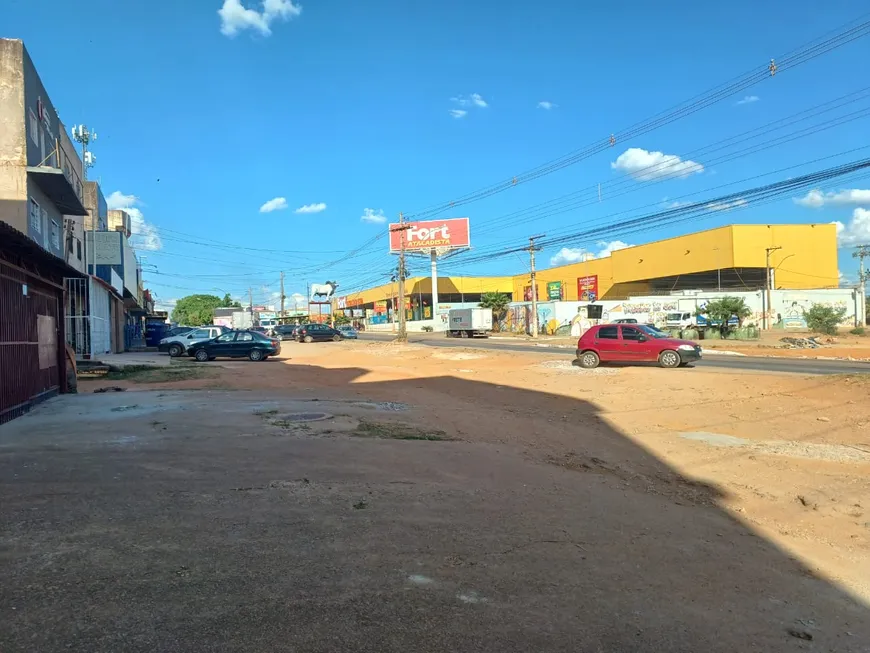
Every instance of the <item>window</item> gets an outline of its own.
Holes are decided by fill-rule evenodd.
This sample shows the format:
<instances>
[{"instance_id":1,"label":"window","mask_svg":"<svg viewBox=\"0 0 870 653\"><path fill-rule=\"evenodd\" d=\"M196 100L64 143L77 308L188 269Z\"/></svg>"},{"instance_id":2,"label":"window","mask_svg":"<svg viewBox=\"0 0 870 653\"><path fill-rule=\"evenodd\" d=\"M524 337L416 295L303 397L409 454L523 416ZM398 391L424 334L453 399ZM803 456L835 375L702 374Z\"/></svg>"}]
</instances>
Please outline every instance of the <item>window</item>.
<instances>
[{"instance_id":1,"label":"window","mask_svg":"<svg viewBox=\"0 0 870 653\"><path fill-rule=\"evenodd\" d=\"M236 342L248 342L253 341L253 337L251 333L247 332L239 332Z\"/></svg>"},{"instance_id":2,"label":"window","mask_svg":"<svg viewBox=\"0 0 870 653\"><path fill-rule=\"evenodd\" d=\"M606 326L600 328L597 334L597 339L618 339L618 328L615 326Z\"/></svg>"},{"instance_id":3,"label":"window","mask_svg":"<svg viewBox=\"0 0 870 653\"><path fill-rule=\"evenodd\" d=\"M30 109L29 116L29 129L30 137L34 144L38 146L40 141L39 140L39 123L36 114Z\"/></svg>"},{"instance_id":4,"label":"window","mask_svg":"<svg viewBox=\"0 0 870 653\"><path fill-rule=\"evenodd\" d=\"M188 334L188 339L199 339L210 338L212 337L210 331L206 329L197 329Z\"/></svg>"},{"instance_id":5,"label":"window","mask_svg":"<svg viewBox=\"0 0 870 653\"><path fill-rule=\"evenodd\" d=\"M641 332L637 329L633 327L629 327L623 326L621 328L622 338L625 340L630 340L635 341L639 340L641 336Z\"/></svg>"},{"instance_id":6,"label":"window","mask_svg":"<svg viewBox=\"0 0 870 653\"><path fill-rule=\"evenodd\" d=\"M217 338L217 342L224 343L232 342L235 337L235 333L231 332L221 336Z\"/></svg>"},{"instance_id":7,"label":"window","mask_svg":"<svg viewBox=\"0 0 870 653\"><path fill-rule=\"evenodd\" d=\"M51 220L51 240L52 246L56 249L61 249L60 236L60 227L56 220Z\"/></svg>"},{"instance_id":8,"label":"window","mask_svg":"<svg viewBox=\"0 0 870 653\"><path fill-rule=\"evenodd\" d=\"M41 233L41 212L38 203L31 199L30 200L29 210L30 216L30 223L31 229L37 233Z\"/></svg>"}]
</instances>

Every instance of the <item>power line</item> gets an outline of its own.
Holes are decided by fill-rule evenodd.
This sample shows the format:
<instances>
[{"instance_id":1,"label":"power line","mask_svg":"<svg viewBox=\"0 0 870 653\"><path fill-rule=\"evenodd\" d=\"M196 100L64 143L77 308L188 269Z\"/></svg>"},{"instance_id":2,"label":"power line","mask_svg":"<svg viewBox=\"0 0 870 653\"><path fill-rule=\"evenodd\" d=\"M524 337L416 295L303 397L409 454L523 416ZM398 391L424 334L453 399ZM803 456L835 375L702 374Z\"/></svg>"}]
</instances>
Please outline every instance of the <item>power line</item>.
<instances>
[{"instance_id":1,"label":"power line","mask_svg":"<svg viewBox=\"0 0 870 653\"><path fill-rule=\"evenodd\" d=\"M831 38L812 41L786 54L775 63L757 67L722 84L611 135L607 138L599 139L584 147L492 185L408 215L410 219L422 219L435 216L441 212L478 201L570 166L635 137L645 134L704 109L772 77L777 73L793 68L870 34L870 21L866 21L848 29L843 29L861 18L840 27L841 31Z\"/></svg>"}]
</instances>

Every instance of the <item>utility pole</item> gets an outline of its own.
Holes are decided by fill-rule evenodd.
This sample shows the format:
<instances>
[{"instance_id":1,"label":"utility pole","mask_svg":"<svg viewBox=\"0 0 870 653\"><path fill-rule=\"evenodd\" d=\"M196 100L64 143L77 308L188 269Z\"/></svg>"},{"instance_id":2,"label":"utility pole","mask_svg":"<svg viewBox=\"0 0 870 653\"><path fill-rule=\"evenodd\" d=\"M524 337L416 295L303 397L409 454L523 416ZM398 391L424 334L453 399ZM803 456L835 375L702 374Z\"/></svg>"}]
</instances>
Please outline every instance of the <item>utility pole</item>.
<instances>
[{"instance_id":1,"label":"utility pole","mask_svg":"<svg viewBox=\"0 0 870 653\"><path fill-rule=\"evenodd\" d=\"M867 321L866 310L866 275L864 263L864 258L870 256L870 246L866 245L858 245L852 255L859 260L859 290L860 294L859 303L861 310L860 322L856 323L856 327L863 327Z\"/></svg>"},{"instance_id":2,"label":"utility pole","mask_svg":"<svg viewBox=\"0 0 870 653\"><path fill-rule=\"evenodd\" d=\"M529 238L530 268L532 313L531 336L537 339L539 328L538 322L537 303L538 300L537 295L536 277L535 260L535 252L540 250L541 248L535 246L535 240L544 237L544 233L540 235Z\"/></svg>"},{"instance_id":3,"label":"utility pole","mask_svg":"<svg viewBox=\"0 0 870 653\"><path fill-rule=\"evenodd\" d=\"M780 246L773 246L765 249L766 255L766 309L764 313L764 326L768 331L770 328L770 318L771 310L773 277L771 271L770 262L771 254L776 251L783 248Z\"/></svg>"},{"instance_id":4,"label":"utility pole","mask_svg":"<svg viewBox=\"0 0 870 653\"><path fill-rule=\"evenodd\" d=\"M249 305L250 313L251 325L252 327L254 323L253 304L253 296L252 289L253 288L249 287Z\"/></svg>"},{"instance_id":5,"label":"utility pole","mask_svg":"<svg viewBox=\"0 0 870 653\"><path fill-rule=\"evenodd\" d=\"M284 313L285 309L285 301L284 278L284 274L283 270L280 274L280 309L279 318L283 318Z\"/></svg>"},{"instance_id":6,"label":"utility pole","mask_svg":"<svg viewBox=\"0 0 870 653\"><path fill-rule=\"evenodd\" d=\"M87 180L87 174L88 168L93 166L96 162L96 158L88 149L90 142L97 140L97 133L90 131L86 125L82 124L72 127L71 132L73 139L82 145L82 183L83 187L82 192L85 193L85 184ZM98 211L99 207L94 207L94 215L91 216L91 227L92 237L91 246L92 254L90 255L92 267L91 274L96 275L96 246L95 241L96 225L99 218Z\"/></svg>"},{"instance_id":7,"label":"utility pole","mask_svg":"<svg viewBox=\"0 0 870 653\"><path fill-rule=\"evenodd\" d=\"M403 213L399 212L399 225L391 230L400 232L400 245L399 258L398 281L398 290L399 314L397 342L407 342L406 317L404 304L405 292L405 250L406 232L411 226L405 223Z\"/></svg>"}]
</instances>

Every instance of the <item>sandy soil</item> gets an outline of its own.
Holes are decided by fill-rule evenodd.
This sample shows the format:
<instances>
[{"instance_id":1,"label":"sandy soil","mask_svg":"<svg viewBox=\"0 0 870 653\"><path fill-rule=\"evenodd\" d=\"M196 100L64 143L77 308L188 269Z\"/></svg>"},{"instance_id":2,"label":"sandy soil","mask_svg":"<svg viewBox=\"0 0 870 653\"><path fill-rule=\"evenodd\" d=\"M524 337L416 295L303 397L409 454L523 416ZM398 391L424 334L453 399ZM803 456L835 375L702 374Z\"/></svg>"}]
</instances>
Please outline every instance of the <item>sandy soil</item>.
<instances>
[{"instance_id":1,"label":"sandy soil","mask_svg":"<svg viewBox=\"0 0 870 653\"><path fill-rule=\"evenodd\" d=\"M870 604L870 414L866 398L870 379L863 377L806 377L695 369L667 370L644 367L584 371L572 366L563 352L548 356L465 349L435 350L421 346L365 342L310 344L285 343L281 358L259 363L221 361L218 378L173 383L169 385L81 382L81 393L103 385L125 386L133 390L159 387L283 391L299 396L340 398L355 397L414 405L414 419L464 441L504 445L533 461L550 463L571 470L601 474L625 488L671 497L677 503L717 502L738 520L820 574ZM661 461L677 474L671 477L649 461Z\"/></svg>"}]
</instances>

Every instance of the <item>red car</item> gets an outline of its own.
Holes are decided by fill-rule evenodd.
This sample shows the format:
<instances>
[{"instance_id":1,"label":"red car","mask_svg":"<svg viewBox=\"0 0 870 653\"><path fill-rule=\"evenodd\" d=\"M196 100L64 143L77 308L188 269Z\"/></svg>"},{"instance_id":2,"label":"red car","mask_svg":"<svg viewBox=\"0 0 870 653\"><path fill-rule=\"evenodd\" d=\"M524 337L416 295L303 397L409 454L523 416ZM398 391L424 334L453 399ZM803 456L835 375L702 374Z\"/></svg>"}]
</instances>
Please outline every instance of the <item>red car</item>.
<instances>
[{"instance_id":1,"label":"red car","mask_svg":"<svg viewBox=\"0 0 870 653\"><path fill-rule=\"evenodd\" d=\"M684 366L701 358L701 347L695 342L673 338L661 331L643 325L605 324L593 326L582 335L578 342L576 355L579 365L584 368L591 369L597 367L600 362L657 362L664 368L674 368Z\"/></svg>"}]
</instances>

